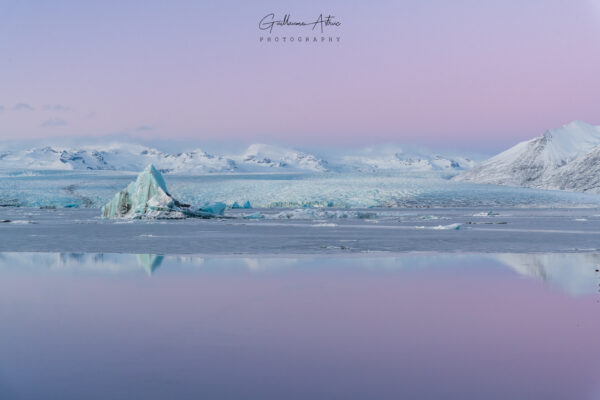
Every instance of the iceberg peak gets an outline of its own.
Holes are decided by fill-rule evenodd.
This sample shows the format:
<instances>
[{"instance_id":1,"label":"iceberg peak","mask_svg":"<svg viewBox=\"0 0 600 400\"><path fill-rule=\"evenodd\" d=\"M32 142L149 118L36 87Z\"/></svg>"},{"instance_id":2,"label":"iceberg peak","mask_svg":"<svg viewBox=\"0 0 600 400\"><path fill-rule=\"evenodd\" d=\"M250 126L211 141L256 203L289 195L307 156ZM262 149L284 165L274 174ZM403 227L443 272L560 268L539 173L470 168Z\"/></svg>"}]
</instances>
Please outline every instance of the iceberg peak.
<instances>
[{"instance_id":1,"label":"iceberg peak","mask_svg":"<svg viewBox=\"0 0 600 400\"><path fill-rule=\"evenodd\" d=\"M156 168L153 164L149 164L142 172L138 177L138 181L142 177L148 176L152 180L154 184L167 194L169 193L166 187L166 183L162 175Z\"/></svg>"},{"instance_id":2,"label":"iceberg peak","mask_svg":"<svg viewBox=\"0 0 600 400\"><path fill-rule=\"evenodd\" d=\"M111 201L102 208L102 216L106 218L133 218L147 215L151 212L164 212L179 211L174 209L176 201L172 197L167 190L166 183L161 173L150 163L138 176L136 181L132 182L124 189L117 193Z\"/></svg>"},{"instance_id":3,"label":"iceberg peak","mask_svg":"<svg viewBox=\"0 0 600 400\"><path fill-rule=\"evenodd\" d=\"M190 205L181 203L172 197L167 189L166 183L161 173L151 163L139 174L135 181L130 183L126 188L117 193L109 203L102 207L102 216L106 218L155 218L178 219L189 217L209 218L222 215L225 207L223 203L205 204L202 208L192 209Z\"/></svg>"}]
</instances>

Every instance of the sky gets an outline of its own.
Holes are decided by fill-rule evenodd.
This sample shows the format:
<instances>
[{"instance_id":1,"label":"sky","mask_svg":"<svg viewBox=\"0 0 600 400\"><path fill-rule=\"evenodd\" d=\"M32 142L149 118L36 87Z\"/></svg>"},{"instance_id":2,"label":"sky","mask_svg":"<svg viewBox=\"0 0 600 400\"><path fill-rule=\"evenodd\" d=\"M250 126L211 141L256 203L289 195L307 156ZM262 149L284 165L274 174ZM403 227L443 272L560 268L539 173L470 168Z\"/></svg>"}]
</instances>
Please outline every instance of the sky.
<instances>
[{"instance_id":1,"label":"sky","mask_svg":"<svg viewBox=\"0 0 600 400\"><path fill-rule=\"evenodd\" d=\"M30 139L127 137L148 140L236 143L266 142L309 147L343 147L391 143L414 143L484 150L501 149L576 119L600 125L600 0L533 0L307 1L86 1L0 0L0 140ZM341 25L312 30L310 26L276 26L271 33L259 29L259 21L272 12L277 20L290 13L292 21L314 22L320 14L333 16ZM326 42L281 42L283 37L326 37Z\"/></svg>"}]
</instances>

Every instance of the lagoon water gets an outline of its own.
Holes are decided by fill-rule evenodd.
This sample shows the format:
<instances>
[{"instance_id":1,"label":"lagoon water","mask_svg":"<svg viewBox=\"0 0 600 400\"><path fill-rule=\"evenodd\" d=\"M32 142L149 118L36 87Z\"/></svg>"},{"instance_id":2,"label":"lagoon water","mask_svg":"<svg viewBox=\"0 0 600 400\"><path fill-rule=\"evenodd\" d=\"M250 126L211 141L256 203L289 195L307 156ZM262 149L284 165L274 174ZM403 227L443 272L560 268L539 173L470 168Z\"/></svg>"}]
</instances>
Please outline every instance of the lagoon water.
<instances>
[{"instance_id":1,"label":"lagoon water","mask_svg":"<svg viewBox=\"0 0 600 400\"><path fill-rule=\"evenodd\" d=\"M7 399L423 399L595 399L600 398L600 296L598 292L600 255L594 254L467 254L413 253L379 256L266 256L235 257L167 256L144 254L0 253L0 398Z\"/></svg>"}]
</instances>

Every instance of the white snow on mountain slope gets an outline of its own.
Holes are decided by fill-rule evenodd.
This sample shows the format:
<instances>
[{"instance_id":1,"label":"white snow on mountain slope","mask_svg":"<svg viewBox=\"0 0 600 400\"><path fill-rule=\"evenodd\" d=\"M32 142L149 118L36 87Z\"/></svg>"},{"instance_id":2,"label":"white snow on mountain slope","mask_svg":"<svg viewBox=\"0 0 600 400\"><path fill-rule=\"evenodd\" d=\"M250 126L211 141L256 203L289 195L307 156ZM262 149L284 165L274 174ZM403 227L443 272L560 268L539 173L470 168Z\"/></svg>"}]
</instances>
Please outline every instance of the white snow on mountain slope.
<instances>
[{"instance_id":1,"label":"white snow on mountain slope","mask_svg":"<svg viewBox=\"0 0 600 400\"><path fill-rule=\"evenodd\" d=\"M5 151L0 154L0 166L4 169L46 169L51 170L96 169L114 169L104 161L102 153L97 151L75 150L57 149L50 147L46 147L16 152L12 151Z\"/></svg>"},{"instance_id":2,"label":"white snow on mountain slope","mask_svg":"<svg viewBox=\"0 0 600 400\"><path fill-rule=\"evenodd\" d=\"M546 188L553 189L575 191L594 193L600 193L600 145L595 147L590 151L579 156L564 166L560 168L550 177L544 180L543 184Z\"/></svg>"},{"instance_id":3,"label":"white snow on mountain slope","mask_svg":"<svg viewBox=\"0 0 600 400\"><path fill-rule=\"evenodd\" d=\"M309 153L279 146L260 144L252 144L242 154L226 155L214 155L199 149L178 153L169 153L141 145L128 143L113 143L105 145L81 146L71 148L55 146L21 150L0 150L0 170L8 171L15 170L105 170L137 172L152 164L163 173L189 174L248 172L306 172L317 173L329 171L360 172L393 171L445 171L457 173L472 166L474 162L464 157L450 157L437 155L428 151L408 152L392 147L383 147L375 151L369 148L341 156L334 156L331 162Z\"/></svg>"},{"instance_id":4,"label":"white snow on mountain slope","mask_svg":"<svg viewBox=\"0 0 600 400\"><path fill-rule=\"evenodd\" d=\"M201 150L197 150L176 154L170 154L136 144L112 144L104 147L96 147L84 146L74 149L48 146L29 150L13 151L4 151L0 153L0 169L7 170L100 170L139 171L149 164L155 164L162 172L184 172L189 173L228 172L235 171L237 168L234 161L218 156L213 156Z\"/></svg>"},{"instance_id":5,"label":"white snow on mountain slope","mask_svg":"<svg viewBox=\"0 0 600 400\"><path fill-rule=\"evenodd\" d=\"M226 172L233 172L239 169L233 160L223 157L210 154L200 149L174 154L164 153L154 149L147 148L142 150L139 154L140 163L155 163L161 171L168 173L203 173Z\"/></svg>"},{"instance_id":6,"label":"white snow on mountain slope","mask_svg":"<svg viewBox=\"0 0 600 400\"><path fill-rule=\"evenodd\" d=\"M453 179L460 181L470 181L480 183L528 187L544 189L566 189L576 191L583 191L600 192L598 173L600 169L600 128L581 121L575 121L560 128L550 130L538 137L518 144L463 173Z\"/></svg>"},{"instance_id":7,"label":"white snow on mountain slope","mask_svg":"<svg viewBox=\"0 0 600 400\"><path fill-rule=\"evenodd\" d=\"M476 163L465 157L449 157L423 152L408 152L397 149L392 153L384 151L374 151L367 148L364 154L359 154L343 156L340 161L340 164L358 171L367 172L372 172L382 170L432 171L436 170L449 171L458 171L470 168Z\"/></svg>"},{"instance_id":8,"label":"white snow on mountain slope","mask_svg":"<svg viewBox=\"0 0 600 400\"><path fill-rule=\"evenodd\" d=\"M245 152L242 156L234 157L239 164L246 164L247 169L253 169L249 166L267 167L270 168L286 168L319 172L323 172L328 170L328 162L313 155L298 151L277 146L262 144L252 144Z\"/></svg>"},{"instance_id":9,"label":"white snow on mountain slope","mask_svg":"<svg viewBox=\"0 0 600 400\"><path fill-rule=\"evenodd\" d=\"M154 164L162 173L174 173L197 174L220 172L254 172L279 170L310 171L327 171L327 162L309 154L279 147L263 145L251 145L243 156L226 157L211 154L199 149L191 151L173 154L136 144L115 143L105 146L83 146L74 149L58 147L48 147L23 150L7 150L0 152L0 169L5 170L98 170L139 171L149 164Z\"/></svg>"}]
</instances>

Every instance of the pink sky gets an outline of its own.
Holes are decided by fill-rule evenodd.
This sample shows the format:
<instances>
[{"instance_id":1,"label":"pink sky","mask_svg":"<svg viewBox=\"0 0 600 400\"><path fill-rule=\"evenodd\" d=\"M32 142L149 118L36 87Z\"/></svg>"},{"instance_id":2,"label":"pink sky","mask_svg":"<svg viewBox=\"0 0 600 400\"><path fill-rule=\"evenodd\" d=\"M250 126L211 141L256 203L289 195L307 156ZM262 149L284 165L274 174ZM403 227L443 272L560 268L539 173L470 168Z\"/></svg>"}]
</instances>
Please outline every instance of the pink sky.
<instances>
[{"instance_id":1,"label":"pink sky","mask_svg":"<svg viewBox=\"0 0 600 400\"><path fill-rule=\"evenodd\" d=\"M252 142L266 141L309 146L415 142L476 148L505 147L576 119L600 125L600 99L600 2L595 0L535 0L433 1L319 1L296 2L266 1L180 2L176 5L163 2L86 2L64 1L51 4L8 1L0 5L0 139L44 138L59 136L97 136L124 133L140 137ZM258 20L272 11L279 18L290 12L294 20L314 21L320 13L334 15L342 26L326 28L326 35L340 36L340 43L259 43L259 37L269 35L258 29ZM308 27L275 27L271 37L313 34Z\"/></svg>"}]
</instances>

